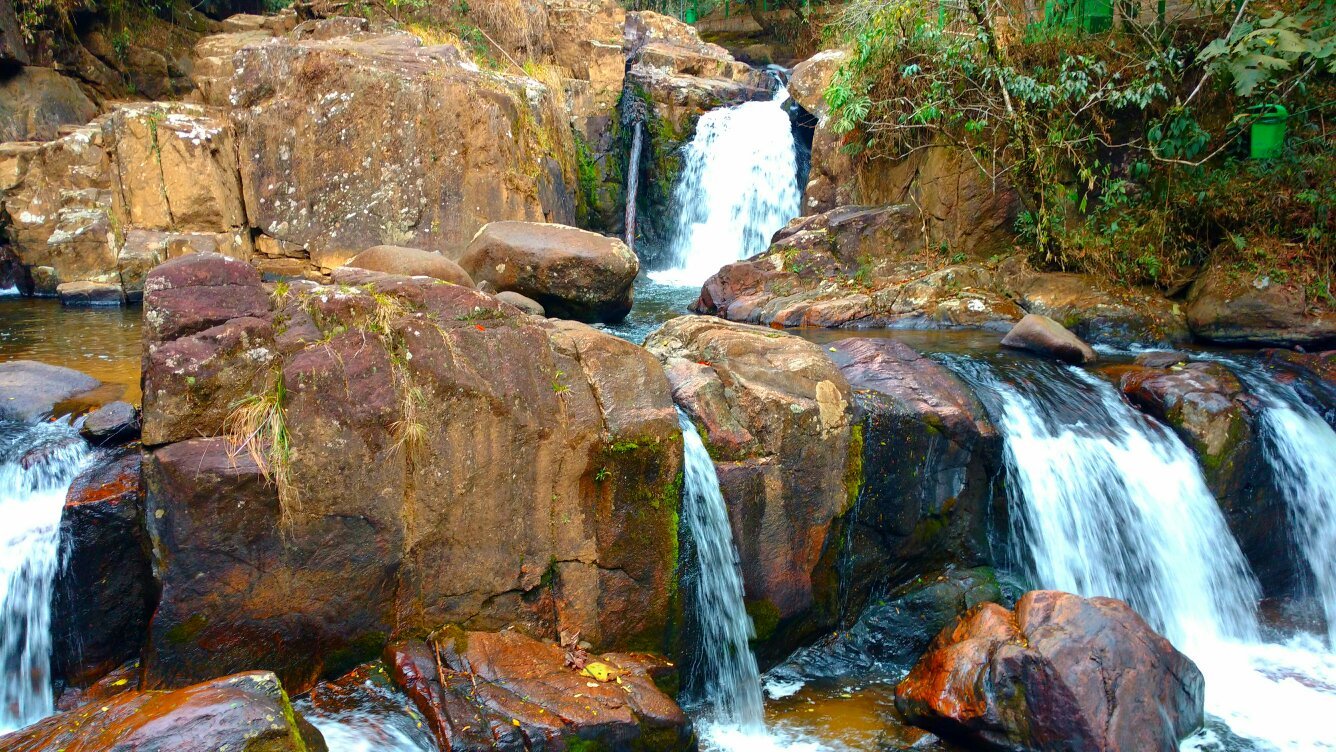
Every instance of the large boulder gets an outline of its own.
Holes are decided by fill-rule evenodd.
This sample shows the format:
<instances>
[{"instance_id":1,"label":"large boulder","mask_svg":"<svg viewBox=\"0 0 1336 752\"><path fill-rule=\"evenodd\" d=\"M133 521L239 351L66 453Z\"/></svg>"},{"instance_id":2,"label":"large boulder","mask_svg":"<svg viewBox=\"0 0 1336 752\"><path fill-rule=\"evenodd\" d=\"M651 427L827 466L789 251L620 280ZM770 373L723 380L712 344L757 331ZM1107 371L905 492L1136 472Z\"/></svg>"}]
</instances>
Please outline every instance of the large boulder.
<instances>
[{"instance_id":1,"label":"large boulder","mask_svg":"<svg viewBox=\"0 0 1336 752\"><path fill-rule=\"evenodd\" d=\"M673 386L673 396L696 423L715 463L738 549L749 608L765 655L787 653L804 636L833 623L837 593L833 566L838 543L838 519L848 511L858 493L861 477L860 433L853 420L853 396L848 382L818 345L786 333L699 316L683 316L667 322L647 338L645 346L664 363Z\"/></svg>"},{"instance_id":2,"label":"large boulder","mask_svg":"<svg viewBox=\"0 0 1336 752\"><path fill-rule=\"evenodd\" d=\"M57 138L62 125L84 125L98 115L98 108L80 88L75 81L49 68L24 66L12 75L5 75L0 82L0 141L47 141Z\"/></svg>"},{"instance_id":3,"label":"large boulder","mask_svg":"<svg viewBox=\"0 0 1336 752\"><path fill-rule=\"evenodd\" d=\"M1013 613L992 602L976 606L934 638L928 652L896 689L896 706L907 720L948 740L977 748L1003 750L1130 750L1175 752L1181 740L1203 726L1203 675L1190 660L1154 631L1126 603L1106 598L1086 598L1052 591L1032 591L1021 598Z\"/></svg>"},{"instance_id":4,"label":"large boulder","mask_svg":"<svg viewBox=\"0 0 1336 752\"><path fill-rule=\"evenodd\" d=\"M13 2L0 3L0 62L6 65L19 64L26 64L30 59L26 46Z\"/></svg>"},{"instance_id":5,"label":"large boulder","mask_svg":"<svg viewBox=\"0 0 1336 752\"><path fill-rule=\"evenodd\" d=\"M261 312L249 306L209 309L190 326L146 326L144 438L148 520L162 592L144 659L147 686L176 686L242 668L272 668L297 692L374 656L395 635L425 633L452 622L474 630L517 626L552 639L566 629L605 649L667 647L676 561L682 443L667 379L655 358L633 345L584 325L529 317L479 291L434 280L368 273L366 282L335 286L298 283L277 290ZM178 306L228 285L249 302L254 271L217 257L193 256L163 265L150 279L144 320L183 322Z\"/></svg>"},{"instance_id":6,"label":"large boulder","mask_svg":"<svg viewBox=\"0 0 1336 752\"><path fill-rule=\"evenodd\" d=\"M549 315L586 321L619 322L631 309L633 302L633 284L639 269L639 261L624 243L617 239L562 225L507 221L489 223L473 238L459 263L475 281L499 291L513 291L537 301Z\"/></svg>"},{"instance_id":7,"label":"large boulder","mask_svg":"<svg viewBox=\"0 0 1336 752\"><path fill-rule=\"evenodd\" d=\"M1196 455L1208 487L1218 500L1230 528L1268 595L1292 595L1301 583L1290 541L1287 500L1271 486L1259 420L1263 404L1248 392L1236 375L1221 363L1183 362L1154 367L1147 365L1122 370L1119 387L1133 405L1169 426ZM1153 354L1138 356L1141 363L1154 361Z\"/></svg>"},{"instance_id":8,"label":"large boulder","mask_svg":"<svg viewBox=\"0 0 1336 752\"><path fill-rule=\"evenodd\" d=\"M1070 363L1091 363L1099 358L1092 348L1060 324L1047 316L1031 313L1022 318L1000 341L1003 347L1026 350L1047 357Z\"/></svg>"},{"instance_id":9,"label":"large boulder","mask_svg":"<svg viewBox=\"0 0 1336 752\"><path fill-rule=\"evenodd\" d=\"M994 485L1002 467L1002 438L969 388L948 369L892 338L853 338L836 341L829 351L854 391L864 472L857 505L847 519L841 566L842 607L847 615L859 614L870 597L950 566L971 567L991 563L989 531L1004 527L1004 495Z\"/></svg>"},{"instance_id":10,"label":"large boulder","mask_svg":"<svg viewBox=\"0 0 1336 752\"><path fill-rule=\"evenodd\" d=\"M324 39L280 38L242 45L233 54L234 74L229 92L237 134L246 211L253 227L292 257L307 260L314 270L330 271L369 246L389 244L419 248L457 259L480 226L497 219L568 222L574 221L575 145L567 116L558 105L558 94L533 78L481 70L455 46L427 46L408 33L363 33ZM386 112L399 127L386 128Z\"/></svg>"},{"instance_id":11,"label":"large boulder","mask_svg":"<svg viewBox=\"0 0 1336 752\"><path fill-rule=\"evenodd\" d=\"M325 749L320 732L295 713L283 688L271 672L248 672L215 679L171 692L127 692L71 711L54 715L26 728L0 738L0 747L10 752L101 752L105 750L171 750L175 752L214 752L225 749L261 752L314 752Z\"/></svg>"},{"instance_id":12,"label":"large boulder","mask_svg":"<svg viewBox=\"0 0 1336 752\"><path fill-rule=\"evenodd\" d=\"M990 266L981 262L952 263L925 249L922 222L911 205L876 207L849 206L793 220L773 237L771 246L764 254L723 267L704 283L700 297L691 306L692 312L714 314L732 320L783 326L933 328L956 326L1005 330L1025 313L1001 292L999 274Z\"/></svg>"},{"instance_id":13,"label":"large boulder","mask_svg":"<svg viewBox=\"0 0 1336 752\"><path fill-rule=\"evenodd\" d=\"M411 640L388 647L386 660L395 679L412 700L435 734L440 748L466 752L498 749L551 749L592 747L609 749L682 750L694 748L689 720L675 702L655 685L656 679L667 678L676 670L665 661L643 654L612 653L594 656L578 655L552 643L538 641L513 631L496 633L450 630L436 643Z\"/></svg>"},{"instance_id":14,"label":"large boulder","mask_svg":"<svg viewBox=\"0 0 1336 752\"><path fill-rule=\"evenodd\" d=\"M473 287L473 280L457 263L435 252L429 252L419 249L385 245L380 245L362 251L347 262L345 266L403 276L425 276L468 287Z\"/></svg>"},{"instance_id":15,"label":"large boulder","mask_svg":"<svg viewBox=\"0 0 1336 752\"><path fill-rule=\"evenodd\" d=\"M156 585L151 571L138 450L118 450L93 464L74 479L67 495L60 522L61 567L53 589L52 618L52 676L70 685L86 686L137 655L146 638L148 621L156 601Z\"/></svg>"},{"instance_id":16,"label":"large boulder","mask_svg":"<svg viewBox=\"0 0 1336 752\"><path fill-rule=\"evenodd\" d=\"M1224 262L1215 262L1207 267L1190 288L1186 309L1188 323L1195 337L1220 344L1328 347L1336 344L1336 310L1322 301L1310 299L1303 286L1296 281L1282 281L1260 272L1245 272Z\"/></svg>"},{"instance_id":17,"label":"large boulder","mask_svg":"<svg viewBox=\"0 0 1336 752\"><path fill-rule=\"evenodd\" d=\"M794 66L791 72L787 88L792 98L801 107L814 115L823 116L827 113L827 106L824 100L824 94L829 87L835 74L849 57L848 51L838 49L829 49L821 51Z\"/></svg>"},{"instance_id":18,"label":"large boulder","mask_svg":"<svg viewBox=\"0 0 1336 752\"><path fill-rule=\"evenodd\" d=\"M12 360L0 364L0 420L31 421L51 415L59 403L84 395L97 389L102 383L96 379L73 369L27 360Z\"/></svg>"}]
</instances>

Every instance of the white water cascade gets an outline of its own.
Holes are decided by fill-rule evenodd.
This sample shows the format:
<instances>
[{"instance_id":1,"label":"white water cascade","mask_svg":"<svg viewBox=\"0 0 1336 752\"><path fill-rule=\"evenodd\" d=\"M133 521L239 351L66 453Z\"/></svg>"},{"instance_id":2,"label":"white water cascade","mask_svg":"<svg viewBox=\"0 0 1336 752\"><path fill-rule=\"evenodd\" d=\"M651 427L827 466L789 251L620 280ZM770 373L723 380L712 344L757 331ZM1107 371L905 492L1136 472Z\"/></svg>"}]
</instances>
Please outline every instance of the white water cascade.
<instances>
[{"instance_id":1,"label":"white water cascade","mask_svg":"<svg viewBox=\"0 0 1336 752\"><path fill-rule=\"evenodd\" d=\"M1185 749L1214 750L1272 749L1299 752L1336 749L1336 736L1330 733L1329 719L1336 716L1336 656L1309 638L1296 638L1285 644L1263 643L1254 604L1260 592L1192 455L1170 430L1129 407L1109 384L1081 370L1031 362L1013 364L1013 371L974 360L948 358L948 364L973 385L1006 437L1005 460L1017 551L1037 586L1125 599L1199 666L1206 679L1206 711L1216 725L1185 743Z\"/></svg>"},{"instance_id":2,"label":"white water cascade","mask_svg":"<svg viewBox=\"0 0 1336 752\"><path fill-rule=\"evenodd\" d=\"M674 189L674 204L680 208L669 251L669 267L649 274L655 282L672 285L698 286L723 266L766 250L772 235L800 212L801 193L797 182L798 160L789 118L783 106L788 99L787 90L781 85L772 99L745 103L709 111L699 119L696 132L685 151L683 172Z\"/></svg>"},{"instance_id":3,"label":"white water cascade","mask_svg":"<svg viewBox=\"0 0 1336 752\"><path fill-rule=\"evenodd\" d=\"M50 594L59 563L59 524L67 489L88 455L87 446L67 423L46 423L34 425L0 424L0 518L4 525L0 538L0 665L4 673L0 680L0 734L19 728L52 713L53 699L50 678Z\"/></svg>"}]
</instances>

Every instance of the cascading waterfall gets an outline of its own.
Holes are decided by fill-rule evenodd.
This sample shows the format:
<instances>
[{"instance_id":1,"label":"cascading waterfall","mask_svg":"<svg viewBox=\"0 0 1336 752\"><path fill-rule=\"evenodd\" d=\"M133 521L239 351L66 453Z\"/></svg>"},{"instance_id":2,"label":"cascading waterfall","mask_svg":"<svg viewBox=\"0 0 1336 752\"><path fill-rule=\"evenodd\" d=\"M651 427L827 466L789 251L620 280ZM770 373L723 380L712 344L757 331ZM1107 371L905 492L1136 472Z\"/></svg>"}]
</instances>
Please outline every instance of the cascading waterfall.
<instances>
[{"instance_id":1,"label":"cascading waterfall","mask_svg":"<svg viewBox=\"0 0 1336 752\"><path fill-rule=\"evenodd\" d=\"M1169 429L1132 409L1108 383L1078 369L1025 360L1006 365L944 355L945 362L974 387L1003 433L1016 551L1037 586L1123 598L1199 665L1206 678L1206 710L1234 734L1250 740L1242 748L1209 735L1191 740L1185 747L1206 750L1264 748L1300 751L1336 749L1326 721L1336 713L1336 656L1300 637L1284 645L1262 643L1255 607L1259 589L1191 453Z\"/></svg>"},{"instance_id":2,"label":"cascading waterfall","mask_svg":"<svg viewBox=\"0 0 1336 752\"><path fill-rule=\"evenodd\" d=\"M766 250L771 236L800 212L801 193L797 181L798 162L789 116L783 107L789 96L782 85L771 100L745 103L708 112L699 119L696 132L685 152L683 173L674 189L674 203L680 208L668 255L669 267L649 274L652 280L665 284L698 286L723 266Z\"/></svg>"},{"instance_id":3,"label":"cascading waterfall","mask_svg":"<svg viewBox=\"0 0 1336 752\"><path fill-rule=\"evenodd\" d=\"M764 727L761 683L757 663L748 643L754 635L754 627L745 609L742 577L725 504L713 463L694 425L686 414L679 409L679 419L684 441L683 517L696 553L696 575L692 580L695 618L699 628L699 651L697 666L703 685L703 700L710 705L710 721L721 725L735 726L747 731L762 731Z\"/></svg>"},{"instance_id":4,"label":"cascading waterfall","mask_svg":"<svg viewBox=\"0 0 1336 752\"><path fill-rule=\"evenodd\" d=\"M1323 606L1329 647L1336 650L1336 431L1289 386L1276 382L1261 366L1235 359L1225 361L1246 383L1250 392L1261 400L1261 432L1263 449L1276 489L1286 505L1300 559L1309 567L1316 593Z\"/></svg>"},{"instance_id":5,"label":"cascading waterfall","mask_svg":"<svg viewBox=\"0 0 1336 752\"><path fill-rule=\"evenodd\" d=\"M67 489L88 455L87 446L68 424L59 422L30 425L0 424L0 519L6 524L0 554L0 660L4 673L0 680L0 734L24 726L49 714L53 708L50 668L50 594L59 563L59 523Z\"/></svg>"}]
</instances>

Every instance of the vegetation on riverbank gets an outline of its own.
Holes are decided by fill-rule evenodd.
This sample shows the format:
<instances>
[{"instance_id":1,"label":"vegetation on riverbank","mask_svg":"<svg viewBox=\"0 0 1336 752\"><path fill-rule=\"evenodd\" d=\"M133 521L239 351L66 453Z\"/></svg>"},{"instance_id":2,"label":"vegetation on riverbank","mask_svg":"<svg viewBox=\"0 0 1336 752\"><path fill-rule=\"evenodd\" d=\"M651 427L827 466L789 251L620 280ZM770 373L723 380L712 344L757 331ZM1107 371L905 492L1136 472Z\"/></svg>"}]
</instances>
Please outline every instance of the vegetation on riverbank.
<instances>
[{"instance_id":1,"label":"vegetation on riverbank","mask_svg":"<svg viewBox=\"0 0 1336 752\"><path fill-rule=\"evenodd\" d=\"M967 149L982 171L1015 187L1023 204L1018 233L1036 260L1045 265L1172 291L1183 287L1214 251L1224 261L1302 283L1311 298L1332 306L1336 233L1336 160L1332 159L1331 106L1336 89L1336 7L1322 2L1253 2L1187 5L1164 21L1130 3L1118 3L1109 29L1087 31L1082 17L1067 21L1023 15L1017 3L968 0L958 11L918 0L855 0L828 30L831 41L851 51L825 94L846 152L865 167L940 143ZM1250 159L1250 131L1275 106L1285 107L1287 136L1278 156Z\"/></svg>"}]
</instances>

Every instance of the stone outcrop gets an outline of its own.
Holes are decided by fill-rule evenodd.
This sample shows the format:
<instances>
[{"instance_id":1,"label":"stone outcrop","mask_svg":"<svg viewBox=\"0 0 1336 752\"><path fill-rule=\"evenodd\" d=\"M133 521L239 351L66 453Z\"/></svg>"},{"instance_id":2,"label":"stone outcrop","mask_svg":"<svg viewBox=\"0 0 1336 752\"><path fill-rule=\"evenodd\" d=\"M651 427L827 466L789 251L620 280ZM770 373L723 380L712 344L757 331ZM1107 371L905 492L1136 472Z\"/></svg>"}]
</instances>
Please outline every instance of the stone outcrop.
<instances>
[{"instance_id":1,"label":"stone outcrop","mask_svg":"<svg viewBox=\"0 0 1336 752\"><path fill-rule=\"evenodd\" d=\"M0 364L0 420L31 421L51 415L60 403L94 392L101 386L101 381L73 369L25 360L13 360Z\"/></svg>"},{"instance_id":2,"label":"stone outcrop","mask_svg":"<svg viewBox=\"0 0 1336 752\"><path fill-rule=\"evenodd\" d=\"M394 635L433 630L452 622L474 630L518 626L549 639L568 629L603 649L664 648L676 562L681 443L668 381L655 358L633 345L580 324L531 318L481 292L433 280L382 275L360 285L332 287L296 283L268 297L251 269L238 262L201 254L169 262L153 272L146 284L144 443L148 522L163 590L144 660L148 687L175 686L245 668L272 668L297 692L373 656Z\"/></svg>"},{"instance_id":3,"label":"stone outcrop","mask_svg":"<svg viewBox=\"0 0 1336 752\"><path fill-rule=\"evenodd\" d=\"M950 741L984 749L1027 750L1178 750L1179 741L1202 727L1204 680L1196 666L1149 626L1123 602L1105 598L1087 598L1050 591L1032 591L1021 598L1013 612L990 602L973 608L934 639L927 653L896 690L896 706L907 720Z\"/></svg>"},{"instance_id":4,"label":"stone outcrop","mask_svg":"<svg viewBox=\"0 0 1336 752\"><path fill-rule=\"evenodd\" d=\"M853 394L846 379L818 346L789 334L705 317L684 316L670 320L647 338L646 347L663 362L673 386L673 397L697 424L715 462L740 556L749 607L765 654L787 653L801 637L832 622L836 592L833 571L839 517L849 510L861 482L857 430L853 418Z\"/></svg>"},{"instance_id":5,"label":"stone outcrop","mask_svg":"<svg viewBox=\"0 0 1336 752\"><path fill-rule=\"evenodd\" d=\"M1190 341L1191 337L1184 314L1179 305L1150 290L1107 290L1090 276L1067 273L1037 273L1023 268L1006 278L1007 291L1026 312L1043 315L1059 322L1078 337L1086 341L1125 346L1133 344L1171 346Z\"/></svg>"},{"instance_id":6,"label":"stone outcrop","mask_svg":"<svg viewBox=\"0 0 1336 752\"><path fill-rule=\"evenodd\" d=\"M857 615L870 597L949 566L970 567L991 563L988 531L1005 528L1004 494L993 486L1002 469L1002 438L971 391L945 367L891 338L853 338L836 341L828 352L854 390L855 415L861 430L863 480L857 503L846 519L841 568L842 608L847 616Z\"/></svg>"},{"instance_id":7,"label":"stone outcrop","mask_svg":"<svg viewBox=\"0 0 1336 752\"><path fill-rule=\"evenodd\" d=\"M798 105L812 114L821 117L827 115L827 106L824 100L824 95L837 71L848 59L848 52L839 49L831 49L821 51L796 65L792 69L787 87L791 97Z\"/></svg>"},{"instance_id":8,"label":"stone outcrop","mask_svg":"<svg viewBox=\"0 0 1336 752\"><path fill-rule=\"evenodd\" d=\"M694 748L689 720L673 700L656 687L655 678L666 678L676 670L663 660L644 654L611 653L569 661L566 651L554 644L541 642L512 631L493 633L451 630L435 643L412 640L387 647L386 662L392 675L431 728L441 749L468 751L500 749L560 749L592 745L605 749L684 750Z\"/></svg>"},{"instance_id":9,"label":"stone outcrop","mask_svg":"<svg viewBox=\"0 0 1336 752\"><path fill-rule=\"evenodd\" d=\"M1006 333L1001 342L1002 346L1017 349L1026 350L1047 357L1070 363L1082 364L1093 362L1099 358L1092 348L1060 324L1047 316L1032 313L1027 315Z\"/></svg>"},{"instance_id":10,"label":"stone outcrop","mask_svg":"<svg viewBox=\"0 0 1336 752\"><path fill-rule=\"evenodd\" d=\"M624 318L633 305L633 284L639 269L639 260L621 240L562 225L506 221L487 224L477 233L460 259L460 264L474 280L494 290L515 292L538 302L549 315L585 321L617 322Z\"/></svg>"},{"instance_id":11,"label":"stone outcrop","mask_svg":"<svg viewBox=\"0 0 1336 752\"><path fill-rule=\"evenodd\" d=\"M98 461L75 478L69 490L61 517L60 532L62 566L53 587L52 620L52 675L68 685L85 687L137 655L147 636L147 625L158 595L149 561L149 543L144 520L144 499L140 475L140 452L124 449Z\"/></svg>"},{"instance_id":12,"label":"stone outcrop","mask_svg":"<svg viewBox=\"0 0 1336 752\"><path fill-rule=\"evenodd\" d=\"M751 259L726 266L707 280L691 310L739 321L785 326L934 328L960 326L1005 330L1025 312L1005 296L996 265L977 262L955 264L924 246L920 220L911 206L896 205L880 207L845 207L814 216L800 217L776 234L768 251Z\"/></svg>"},{"instance_id":13,"label":"stone outcrop","mask_svg":"<svg viewBox=\"0 0 1336 752\"><path fill-rule=\"evenodd\" d=\"M1207 267L1194 283L1189 291L1186 310L1188 323L1194 336L1215 343L1234 345L1268 345L1316 347L1328 347L1336 344L1336 310L1321 302L1310 299L1302 286L1292 281L1282 281L1263 274L1233 269L1225 262L1216 262Z\"/></svg>"},{"instance_id":14,"label":"stone outcrop","mask_svg":"<svg viewBox=\"0 0 1336 752\"><path fill-rule=\"evenodd\" d=\"M61 126L86 124L98 114L97 107L73 80L49 68L24 66L12 75L7 75L0 82L0 141L46 141L58 137Z\"/></svg>"},{"instance_id":15,"label":"stone outcrop","mask_svg":"<svg viewBox=\"0 0 1336 752\"><path fill-rule=\"evenodd\" d=\"M219 678L171 692L124 692L101 702L91 703L72 711L55 715L26 728L0 738L0 746L11 752L96 752L115 749L170 750L177 752L215 752L220 749L261 750L268 752L308 752L325 749L320 732L295 713L278 679L269 672L250 672Z\"/></svg>"}]
</instances>

